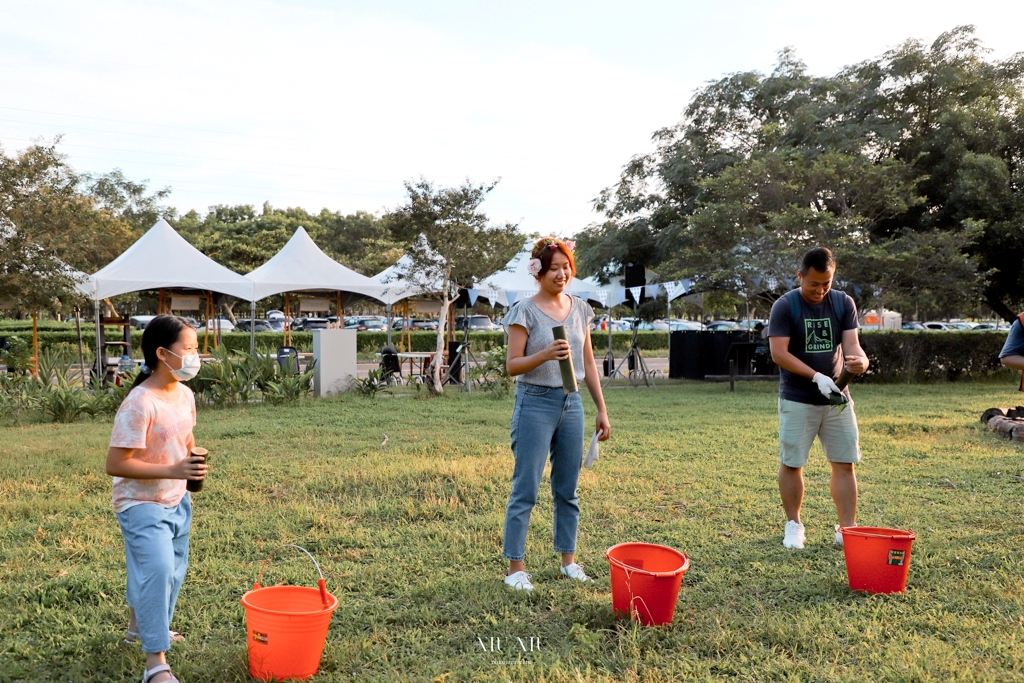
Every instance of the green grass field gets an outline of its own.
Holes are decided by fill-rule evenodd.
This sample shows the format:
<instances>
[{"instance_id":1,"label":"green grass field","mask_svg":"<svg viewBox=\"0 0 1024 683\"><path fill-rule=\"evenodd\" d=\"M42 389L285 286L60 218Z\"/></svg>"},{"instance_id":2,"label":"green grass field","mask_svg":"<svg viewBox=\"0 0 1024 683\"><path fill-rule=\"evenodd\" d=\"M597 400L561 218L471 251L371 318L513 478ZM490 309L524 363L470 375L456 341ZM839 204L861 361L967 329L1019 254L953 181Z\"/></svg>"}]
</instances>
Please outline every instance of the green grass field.
<instances>
[{"instance_id":1,"label":"green grass field","mask_svg":"<svg viewBox=\"0 0 1024 683\"><path fill-rule=\"evenodd\" d=\"M173 626L189 638L169 658L182 683L248 681L242 593L252 587L261 560L279 543L300 543L318 558L341 605L333 617L318 681L581 681L780 680L1001 681L1024 678L1024 559L1021 524L1024 495L1024 448L998 439L977 421L983 408L1021 402L1010 383L854 387L865 461L860 465L860 524L916 530L907 594L871 597L848 590L843 552L830 545L835 514L828 492L828 468L817 445L812 453L804 515L809 544L803 552L781 548L783 516L777 495L776 386L767 384L723 385L685 383L652 389L612 389L607 392L614 432L595 469L581 474L580 560L598 580L585 587L560 579L551 546L551 505L546 480L532 522L527 562L538 590L518 595L502 586L501 533L512 463L507 434L513 400L475 394L421 400L410 396L308 401L292 406L200 411L197 441L210 449L213 471L203 493L196 495L190 567ZM0 430L0 681L132 681L141 678L143 659L138 647L120 643L126 620L123 549L103 466L111 423L39 424ZM612 544L634 540L668 544L691 557L672 626L647 629L613 618L605 550ZM315 572L305 556L283 552L269 566L264 581L315 585ZM515 640L540 638L540 649L523 652ZM490 651L491 638L501 638L502 651Z\"/></svg>"}]
</instances>

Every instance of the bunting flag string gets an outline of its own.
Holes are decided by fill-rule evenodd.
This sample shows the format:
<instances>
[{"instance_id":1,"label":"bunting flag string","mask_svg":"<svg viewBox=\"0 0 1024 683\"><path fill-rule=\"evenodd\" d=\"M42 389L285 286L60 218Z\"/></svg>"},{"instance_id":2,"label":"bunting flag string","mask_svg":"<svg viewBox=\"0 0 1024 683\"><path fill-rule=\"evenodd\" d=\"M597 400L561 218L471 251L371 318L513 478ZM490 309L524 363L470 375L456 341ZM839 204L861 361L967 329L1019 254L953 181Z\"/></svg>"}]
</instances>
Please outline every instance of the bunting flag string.
<instances>
[{"instance_id":1,"label":"bunting flag string","mask_svg":"<svg viewBox=\"0 0 1024 683\"><path fill-rule=\"evenodd\" d=\"M595 293L597 298L601 304L602 307L607 307L608 300L608 296L609 292L606 290L599 290Z\"/></svg>"},{"instance_id":2,"label":"bunting flag string","mask_svg":"<svg viewBox=\"0 0 1024 683\"><path fill-rule=\"evenodd\" d=\"M640 303L643 294L644 286L639 286L637 287L632 287L628 288L630 293L633 297L633 301L638 304Z\"/></svg>"},{"instance_id":3,"label":"bunting flag string","mask_svg":"<svg viewBox=\"0 0 1024 683\"><path fill-rule=\"evenodd\" d=\"M470 303L470 306L475 306L479 296L480 292L476 289L468 289L467 291Z\"/></svg>"}]
</instances>

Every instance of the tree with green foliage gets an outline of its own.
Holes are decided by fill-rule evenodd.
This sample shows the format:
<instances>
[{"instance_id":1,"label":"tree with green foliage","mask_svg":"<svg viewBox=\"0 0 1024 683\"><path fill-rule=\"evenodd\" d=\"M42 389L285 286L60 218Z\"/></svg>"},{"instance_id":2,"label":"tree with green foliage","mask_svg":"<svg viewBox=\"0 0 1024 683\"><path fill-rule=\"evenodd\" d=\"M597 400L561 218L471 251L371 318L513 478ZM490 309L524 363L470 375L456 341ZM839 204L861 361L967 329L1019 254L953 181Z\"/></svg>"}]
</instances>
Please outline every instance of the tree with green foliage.
<instances>
[{"instance_id":1,"label":"tree with green foliage","mask_svg":"<svg viewBox=\"0 0 1024 683\"><path fill-rule=\"evenodd\" d=\"M146 197L144 184L129 183L119 172L97 177L79 174L67 162L66 156L57 151L59 136L52 143L32 145L11 157L0 150L0 299L12 302L16 308L25 311L41 310L66 311L71 303L82 298L75 290L76 283L73 269L90 273L104 266L140 233L133 217L146 210L159 211L157 201L165 196L165 190Z\"/></svg>"},{"instance_id":2,"label":"tree with green foliage","mask_svg":"<svg viewBox=\"0 0 1024 683\"><path fill-rule=\"evenodd\" d=\"M385 221L363 211L348 215L326 210L314 215L300 208L277 209L265 202L259 212L253 205L215 206L204 216L192 210L174 221L174 227L194 246L215 261L236 272L248 273L272 258L287 242L299 227L304 227L310 236L325 253L350 268L367 275L373 275L395 262L404 251L405 245L392 239ZM228 318L234 321L233 308L237 300L226 296L217 296L217 306Z\"/></svg>"},{"instance_id":3,"label":"tree with green foliage","mask_svg":"<svg viewBox=\"0 0 1024 683\"><path fill-rule=\"evenodd\" d=\"M577 235L581 265L589 272L609 272L630 261L659 269L664 279L701 275L701 288L755 291L770 299L780 295L803 252L816 244L831 246L840 262L839 283L862 304L881 304L928 311L950 311L982 300L1005 318L1024 301L1024 96L1024 55L989 62L971 27L961 27L942 35L929 46L911 40L878 58L849 67L828 78L810 76L791 50L783 50L774 73L743 72L710 83L695 94L678 125L655 132L656 151L630 160L617 185L600 193L596 206L608 218Z\"/></svg>"},{"instance_id":4,"label":"tree with green foliage","mask_svg":"<svg viewBox=\"0 0 1024 683\"><path fill-rule=\"evenodd\" d=\"M421 178L418 182L405 182L408 200L386 216L394 238L411 245L406 252L412 260L411 274L427 283L438 283L443 322L460 288L471 288L476 282L502 269L521 247L523 239L515 224L491 225L487 216L479 208L496 183L477 185L467 181L463 186L451 188L435 187L433 183ZM444 356L445 325L439 323L430 389L435 394L442 393L441 363Z\"/></svg>"}]
</instances>

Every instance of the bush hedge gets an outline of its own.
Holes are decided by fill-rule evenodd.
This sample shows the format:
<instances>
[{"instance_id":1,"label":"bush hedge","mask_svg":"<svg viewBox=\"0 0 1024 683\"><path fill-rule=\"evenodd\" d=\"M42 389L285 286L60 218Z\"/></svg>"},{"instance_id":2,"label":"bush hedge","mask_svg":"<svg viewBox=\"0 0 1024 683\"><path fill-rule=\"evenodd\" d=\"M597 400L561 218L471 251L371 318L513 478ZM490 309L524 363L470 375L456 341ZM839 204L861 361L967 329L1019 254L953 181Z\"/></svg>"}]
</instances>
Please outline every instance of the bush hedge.
<instances>
[{"instance_id":1,"label":"bush hedge","mask_svg":"<svg viewBox=\"0 0 1024 683\"><path fill-rule=\"evenodd\" d=\"M861 342L872 364L864 380L882 382L949 381L990 377L1003 371L997 357L1005 340L1005 332L929 332L897 331L887 332L867 331L861 334ZM357 352L361 354L377 353L386 342L386 332L358 332L357 337ZM473 332L470 337L473 352L480 353L504 344L503 332ZM638 342L644 350L663 350L667 348L667 332L638 332ZM39 332L42 347L61 343L78 344L75 330ZM411 334L413 351L429 352L435 349L436 332L417 331ZM250 335L243 331L222 334L224 344L233 351L248 352ZM282 335L278 333L256 333L256 350L272 354L281 344ZM620 355L627 350L632 336L631 332L612 332L613 351ZM293 345L301 352L312 352L312 332L294 332ZM592 338L595 355L602 356L607 349L607 333L593 333ZM94 333L91 327L83 330L83 341L87 348L93 348ZM132 338L138 358L142 332L133 330ZM109 328L110 339L120 339L120 329ZM30 333L19 332L18 336L30 341ZM201 349L204 334L200 332ZM393 344L400 338L394 334Z\"/></svg>"},{"instance_id":2,"label":"bush hedge","mask_svg":"<svg viewBox=\"0 0 1024 683\"><path fill-rule=\"evenodd\" d=\"M986 378L1005 371L997 358L1007 337L1005 332L992 331L972 332L868 331L861 334L861 342L871 364L864 380L884 382L949 381Z\"/></svg>"}]
</instances>

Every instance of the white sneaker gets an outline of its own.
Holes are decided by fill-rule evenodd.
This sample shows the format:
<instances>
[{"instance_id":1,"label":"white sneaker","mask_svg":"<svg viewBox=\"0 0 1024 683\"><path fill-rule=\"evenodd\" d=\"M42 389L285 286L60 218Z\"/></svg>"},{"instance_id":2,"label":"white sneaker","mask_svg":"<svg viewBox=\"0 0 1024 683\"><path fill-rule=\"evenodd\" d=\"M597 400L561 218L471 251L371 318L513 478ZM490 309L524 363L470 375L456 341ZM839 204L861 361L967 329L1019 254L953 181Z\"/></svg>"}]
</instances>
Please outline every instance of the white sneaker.
<instances>
[{"instance_id":1,"label":"white sneaker","mask_svg":"<svg viewBox=\"0 0 1024 683\"><path fill-rule=\"evenodd\" d=\"M581 565L573 563L567 566L561 566L560 569L561 575L582 582L586 582L591 580L585 573Z\"/></svg>"},{"instance_id":2,"label":"white sneaker","mask_svg":"<svg viewBox=\"0 0 1024 683\"><path fill-rule=\"evenodd\" d=\"M835 525L835 531L834 544L840 547L844 547L844 542L843 535L840 529L840 525Z\"/></svg>"},{"instance_id":3,"label":"white sneaker","mask_svg":"<svg viewBox=\"0 0 1024 683\"><path fill-rule=\"evenodd\" d=\"M789 519L785 525L785 533L783 542L783 546L788 549L803 549L805 541L805 533L803 524Z\"/></svg>"},{"instance_id":4,"label":"white sneaker","mask_svg":"<svg viewBox=\"0 0 1024 683\"><path fill-rule=\"evenodd\" d=\"M522 590L531 591L535 588L531 582L531 576L523 570L504 577L504 583L516 590Z\"/></svg>"}]
</instances>

